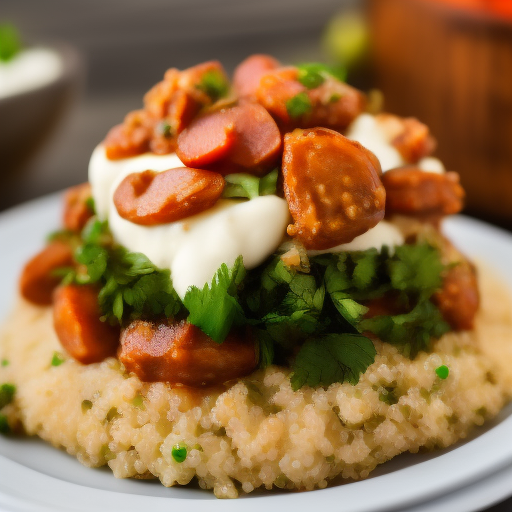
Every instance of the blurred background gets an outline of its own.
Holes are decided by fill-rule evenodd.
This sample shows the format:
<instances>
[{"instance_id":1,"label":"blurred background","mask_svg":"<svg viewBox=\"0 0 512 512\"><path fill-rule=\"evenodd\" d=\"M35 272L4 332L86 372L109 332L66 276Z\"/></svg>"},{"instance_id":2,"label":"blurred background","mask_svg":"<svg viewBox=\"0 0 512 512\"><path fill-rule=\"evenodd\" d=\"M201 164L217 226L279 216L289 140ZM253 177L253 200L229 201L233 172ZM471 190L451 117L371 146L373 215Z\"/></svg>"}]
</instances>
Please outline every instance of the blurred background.
<instances>
[{"instance_id":1,"label":"blurred background","mask_svg":"<svg viewBox=\"0 0 512 512\"><path fill-rule=\"evenodd\" d=\"M126 113L141 106L143 94L171 67L185 68L210 59L219 59L229 72L250 53L270 53L283 62L332 61L348 68L348 82L366 91L378 89L384 93L385 110L405 116L415 116L427 124L439 142L437 154L450 169L459 171L468 194L467 212L512 230L512 0L298 0L89 0L85 2L54 0L0 0L0 23L10 23L18 30L25 47L48 45L62 58L63 72L49 83L33 91L2 93L5 62L0 62L0 210L86 180L89 155L113 125L120 123ZM489 510L504 512L512 510L512 499Z\"/></svg>"}]
</instances>

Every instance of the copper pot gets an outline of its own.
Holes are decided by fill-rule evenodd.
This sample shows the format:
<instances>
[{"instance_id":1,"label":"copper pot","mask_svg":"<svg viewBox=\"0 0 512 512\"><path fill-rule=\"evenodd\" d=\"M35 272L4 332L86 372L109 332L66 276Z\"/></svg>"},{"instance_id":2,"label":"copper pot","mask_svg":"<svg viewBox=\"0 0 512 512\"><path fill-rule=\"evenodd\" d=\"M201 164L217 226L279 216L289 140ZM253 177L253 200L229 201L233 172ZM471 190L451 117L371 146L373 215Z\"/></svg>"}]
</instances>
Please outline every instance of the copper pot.
<instances>
[{"instance_id":1,"label":"copper pot","mask_svg":"<svg viewBox=\"0 0 512 512\"><path fill-rule=\"evenodd\" d=\"M415 116L427 124L438 141L437 154L448 168L459 172L467 194L467 210L478 215L493 218L512 227L512 22L494 17L481 15L428 0L370 0L370 14L373 42L372 46L378 87L384 92L386 110L405 116Z\"/></svg>"}]
</instances>

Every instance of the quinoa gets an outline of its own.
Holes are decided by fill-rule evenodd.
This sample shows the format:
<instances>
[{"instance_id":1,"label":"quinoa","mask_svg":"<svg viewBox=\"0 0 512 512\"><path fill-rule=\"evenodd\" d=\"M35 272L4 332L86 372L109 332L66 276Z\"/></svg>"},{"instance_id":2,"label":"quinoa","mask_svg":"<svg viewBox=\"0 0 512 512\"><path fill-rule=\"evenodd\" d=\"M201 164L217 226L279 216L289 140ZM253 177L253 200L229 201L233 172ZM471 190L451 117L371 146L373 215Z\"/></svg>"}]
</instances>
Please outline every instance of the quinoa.
<instances>
[{"instance_id":1,"label":"quinoa","mask_svg":"<svg viewBox=\"0 0 512 512\"><path fill-rule=\"evenodd\" d=\"M467 436L471 428L495 416L512 396L512 305L505 286L480 267L481 307L474 332L447 333L435 343L433 353L421 353L413 360L406 358L392 345L375 341L377 356L357 385L336 383L326 388L292 390L289 378L290 370L273 366L222 387L199 391L161 383L144 383L132 374L127 374L119 361L112 357L98 364L82 365L65 355L54 332L51 309L34 306L20 299L0 334L0 358L10 363L0 366L0 382L12 382L17 388L14 402L3 409L10 424L66 450L87 466L96 467L108 464L117 478L158 478L166 486L187 484L196 477L202 488L212 489L218 498L232 498L260 487L307 490L326 487L335 477L350 479L365 478L378 465L403 452L446 447ZM61 365L51 365L54 357L65 359ZM446 371L436 372L443 365L449 369L447 378Z\"/></svg>"}]
</instances>

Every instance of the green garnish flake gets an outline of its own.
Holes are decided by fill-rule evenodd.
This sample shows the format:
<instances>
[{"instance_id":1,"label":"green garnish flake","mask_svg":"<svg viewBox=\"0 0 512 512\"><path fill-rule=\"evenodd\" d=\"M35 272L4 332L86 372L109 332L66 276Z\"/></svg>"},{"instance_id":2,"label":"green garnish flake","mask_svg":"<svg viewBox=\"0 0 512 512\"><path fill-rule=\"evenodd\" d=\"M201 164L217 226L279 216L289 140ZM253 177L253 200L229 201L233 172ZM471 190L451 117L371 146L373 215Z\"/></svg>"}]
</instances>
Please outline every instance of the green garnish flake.
<instances>
[{"instance_id":1,"label":"green garnish flake","mask_svg":"<svg viewBox=\"0 0 512 512\"><path fill-rule=\"evenodd\" d=\"M278 169L275 169L261 178L245 173L236 173L225 176L225 185L222 196L225 198L245 198L252 199L256 197L267 195L275 195L277 189Z\"/></svg>"},{"instance_id":2,"label":"green garnish flake","mask_svg":"<svg viewBox=\"0 0 512 512\"><path fill-rule=\"evenodd\" d=\"M7 367L9 365L9 361L6 359L2 359L1 364L2 367Z\"/></svg>"},{"instance_id":3,"label":"green garnish flake","mask_svg":"<svg viewBox=\"0 0 512 512\"><path fill-rule=\"evenodd\" d=\"M246 274L242 257L239 256L230 270L225 263L217 271L210 284L206 283L202 289L193 286L189 288L183 300L184 305L189 311L188 321L200 329L218 343L222 343L226 337L234 323L242 322L243 316L243 311L237 298L238 288Z\"/></svg>"},{"instance_id":4,"label":"green garnish flake","mask_svg":"<svg viewBox=\"0 0 512 512\"><path fill-rule=\"evenodd\" d=\"M93 407L93 405L92 401L88 400L83 400L81 404L81 409L84 414Z\"/></svg>"},{"instance_id":5,"label":"green garnish flake","mask_svg":"<svg viewBox=\"0 0 512 512\"><path fill-rule=\"evenodd\" d=\"M360 374L364 373L368 367L374 362L376 351L371 340L361 335L345 333L346 334L329 334L319 338L307 340L300 349L293 366L293 373L291 379L292 388L296 391L305 385L313 387L318 385L327 386L336 382L348 382L354 385L359 381Z\"/></svg>"},{"instance_id":6,"label":"green garnish flake","mask_svg":"<svg viewBox=\"0 0 512 512\"><path fill-rule=\"evenodd\" d=\"M51 366L57 367L64 363L66 359L63 356L63 355L56 351L53 354L51 361Z\"/></svg>"},{"instance_id":7,"label":"green garnish flake","mask_svg":"<svg viewBox=\"0 0 512 512\"><path fill-rule=\"evenodd\" d=\"M184 462L187 456L187 448L185 444L183 443L179 443L175 445L174 445L172 449L171 454L173 458L177 463L181 463Z\"/></svg>"},{"instance_id":8,"label":"green garnish flake","mask_svg":"<svg viewBox=\"0 0 512 512\"><path fill-rule=\"evenodd\" d=\"M217 70L211 70L202 75L200 82L196 85L197 89L201 90L210 97L213 102L227 95L229 91L229 83L223 73Z\"/></svg>"},{"instance_id":9,"label":"green garnish flake","mask_svg":"<svg viewBox=\"0 0 512 512\"><path fill-rule=\"evenodd\" d=\"M85 203L87 207L92 214L95 214L95 202L93 197L90 197L86 199Z\"/></svg>"},{"instance_id":10,"label":"green garnish flake","mask_svg":"<svg viewBox=\"0 0 512 512\"><path fill-rule=\"evenodd\" d=\"M110 450L110 449L107 443L101 447L100 452L101 455L107 462L116 458L116 454Z\"/></svg>"},{"instance_id":11,"label":"green garnish flake","mask_svg":"<svg viewBox=\"0 0 512 512\"><path fill-rule=\"evenodd\" d=\"M335 103L341 99L341 95L336 93L335 93L333 94L332 94L328 101L329 104L331 104Z\"/></svg>"},{"instance_id":12,"label":"green garnish flake","mask_svg":"<svg viewBox=\"0 0 512 512\"><path fill-rule=\"evenodd\" d=\"M0 414L0 434L1 434L5 435L10 433L11 429L6 415L2 414Z\"/></svg>"},{"instance_id":13,"label":"green garnish flake","mask_svg":"<svg viewBox=\"0 0 512 512\"><path fill-rule=\"evenodd\" d=\"M0 24L0 61L7 62L11 60L20 52L22 47L18 31L11 23Z\"/></svg>"},{"instance_id":14,"label":"green garnish flake","mask_svg":"<svg viewBox=\"0 0 512 512\"><path fill-rule=\"evenodd\" d=\"M141 395L136 395L132 400L131 402L133 406L142 410L146 409L145 408L144 403L144 397ZM116 408L116 412L117 414L117 410Z\"/></svg>"},{"instance_id":15,"label":"green garnish flake","mask_svg":"<svg viewBox=\"0 0 512 512\"><path fill-rule=\"evenodd\" d=\"M106 418L105 418L107 422L109 422L116 418L121 416L121 415L116 407L111 407L107 413ZM139 407L142 407L142 403L141 406Z\"/></svg>"},{"instance_id":16,"label":"green garnish flake","mask_svg":"<svg viewBox=\"0 0 512 512\"><path fill-rule=\"evenodd\" d=\"M443 380L447 379L449 375L450 371L449 372L449 367L445 365L442 365L437 368L436 368L435 372L438 377Z\"/></svg>"},{"instance_id":17,"label":"green garnish flake","mask_svg":"<svg viewBox=\"0 0 512 512\"><path fill-rule=\"evenodd\" d=\"M157 128L159 133L165 138L170 138L172 137L174 133L170 124L165 120L164 120L159 123L158 128Z\"/></svg>"},{"instance_id":18,"label":"green garnish flake","mask_svg":"<svg viewBox=\"0 0 512 512\"><path fill-rule=\"evenodd\" d=\"M286 108L289 115L292 119L296 119L301 117L310 113L312 109L312 105L310 100L306 92L301 92L286 101Z\"/></svg>"},{"instance_id":19,"label":"green garnish flake","mask_svg":"<svg viewBox=\"0 0 512 512\"><path fill-rule=\"evenodd\" d=\"M5 384L0 385L0 409L1 409L12 402L16 391L16 387L12 384L8 383L3 383Z\"/></svg>"},{"instance_id":20,"label":"green garnish flake","mask_svg":"<svg viewBox=\"0 0 512 512\"><path fill-rule=\"evenodd\" d=\"M309 89L313 89L318 87L324 83L326 79L330 76L342 82L344 82L346 78L346 73L345 69L331 66L321 63L305 63L298 66L298 76L297 78L300 83Z\"/></svg>"}]
</instances>

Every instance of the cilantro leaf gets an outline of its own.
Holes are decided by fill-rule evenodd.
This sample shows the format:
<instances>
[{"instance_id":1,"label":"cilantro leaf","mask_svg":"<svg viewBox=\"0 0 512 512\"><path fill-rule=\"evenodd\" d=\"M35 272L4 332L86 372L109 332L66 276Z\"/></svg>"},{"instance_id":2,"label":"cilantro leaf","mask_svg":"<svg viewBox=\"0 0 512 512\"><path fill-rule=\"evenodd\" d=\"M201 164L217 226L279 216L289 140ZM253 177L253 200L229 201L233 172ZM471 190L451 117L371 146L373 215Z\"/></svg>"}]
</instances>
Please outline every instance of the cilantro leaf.
<instances>
[{"instance_id":1,"label":"cilantro leaf","mask_svg":"<svg viewBox=\"0 0 512 512\"><path fill-rule=\"evenodd\" d=\"M243 311L237 299L238 287L245 276L245 270L242 257L239 256L230 270L226 264L222 264L212 280L211 284L205 284L202 290L194 286L190 287L185 296L183 302L185 306L189 311L188 321L200 329L218 343L222 343L229 332L234 322L243 318Z\"/></svg>"},{"instance_id":2,"label":"cilantro leaf","mask_svg":"<svg viewBox=\"0 0 512 512\"><path fill-rule=\"evenodd\" d=\"M374 362L376 351L372 341L362 335L345 333L343 334L328 334L320 338L310 339L305 342L298 353L293 366L293 373L291 379L292 388L296 391L305 385L313 387L319 385L328 386L333 383L346 381L355 385L359 380L360 374L365 372L368 367Z\"/></svg>"},{"instance_id":3,"label":"cilantro leaf","mask_svg":"<svg viewBox=\"0 0 512 512\"><path fill-rule=\"evenodd\" d=\"M296 119L301 117L311 112L312 108L311 102L306 92L301 92L286 101L286 107L288 114L292 119Z\"/></svg>"},{"instance_id":4,"label":"cilantro leaf","mask_svg":"<svg viewBox=\"0 0 512 512\"><path fill-rule=\"evenodd\" d=\"M259 367L263 369L269 366L273 363L274 357L274 344L272 339L266 331L262 330L258 330L257 333L259 361Z\"/></svg>"},{"instance_id":5,"label":"cilantro leaf","mask_svg":"<svg viewBox=\"0 0 512 512\"><path fill-rule=\"evenodd\" d=\"M342 82L344 82L346 78L346 71L342 68L337 68L320 63L303 63L298 66L298 81L303 85L309 89L313 89L322 85L328 76L331 76Z\"/></svg>"},{"instance_id":6,"label":"cilantro leaf","mask_svg":"<svg viewBox=\"0 0 512 512\"><path fill-rule=\"evenodd\" d=\"M259 196L270 195L276 194L278 174L278 169L275 169L261 178L245 173L236 173L225 176L225 185L222 196L226 198L231 198L235 197L252 199Z\"/></svg>"}]
</instances>

